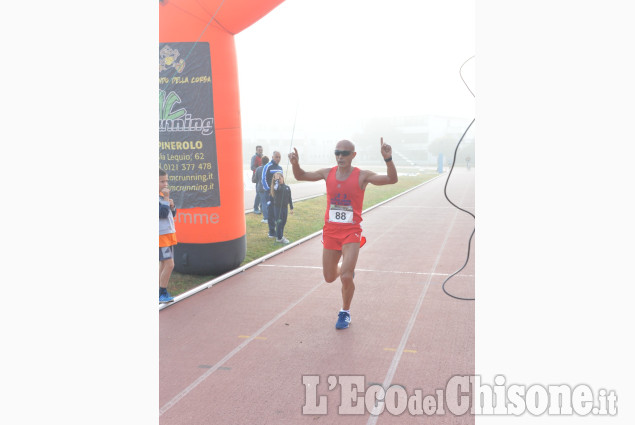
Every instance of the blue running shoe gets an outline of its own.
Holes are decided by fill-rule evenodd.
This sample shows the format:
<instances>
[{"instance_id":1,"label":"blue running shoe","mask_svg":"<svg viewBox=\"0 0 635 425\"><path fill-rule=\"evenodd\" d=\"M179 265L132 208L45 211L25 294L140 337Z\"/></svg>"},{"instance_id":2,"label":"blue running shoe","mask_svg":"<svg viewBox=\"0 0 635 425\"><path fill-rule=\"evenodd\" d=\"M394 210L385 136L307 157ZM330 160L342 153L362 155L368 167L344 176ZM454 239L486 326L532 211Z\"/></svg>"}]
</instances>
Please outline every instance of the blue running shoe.
<instances>
[{"instance_id":1,"label":"blue running shoe","mask_svg":"<svg viewBox=\"0 0 635 425\"><path fill-rule=\"evenodd\" d=\"M167 291L164 291L160 292L159 301L161 303L166 303L173 302L174 300L174 299Z\"/></svg>"},{"instance_id":2,"label":"blue running shoe","mask_svg":"<svg viewBox=\"0 0 635 425\"><path fill-rule=\"evenodd\" d=\"M340 311L338 314L338 319L336 325L336 329L344 329L348 328L351 321L351 319L350 314L346 312Z\"/></svg>"}]
</instances>

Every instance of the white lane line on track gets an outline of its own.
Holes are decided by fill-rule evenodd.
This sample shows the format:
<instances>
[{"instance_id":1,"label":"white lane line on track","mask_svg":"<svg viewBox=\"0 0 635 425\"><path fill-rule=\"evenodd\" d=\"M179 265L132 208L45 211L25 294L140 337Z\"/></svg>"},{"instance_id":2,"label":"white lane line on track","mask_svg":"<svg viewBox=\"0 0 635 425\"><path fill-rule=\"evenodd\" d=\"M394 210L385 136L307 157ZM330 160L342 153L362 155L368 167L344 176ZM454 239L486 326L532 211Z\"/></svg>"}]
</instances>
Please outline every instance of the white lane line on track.
<instances>
[{"instance_id":1,"label":"white lane line on track","mask_svg":"<svg viewBox=\"0 0 635 425\"><path fill-rule=\"evenodd\" d=\"M396 209L410 209L414 208L419 209L452 209L455 207L451 206L435 206L415 205L386 205L385 208Z\"/></svg>"},{"instance_id":2,"label":"white lane line on track","mask_svg":"<svg viewBox=\"0 0 635 425\"><path fill-rule=\"evenodd\" d=\"M385 273L425 276L445 277L449 276L449 273L440 273L418 272L387 270L368 269L360 268L356 268L355 272ZM310 269L322 270L322 266L314 266L292 265L259 264L257 267L287 268L291 268ZM463 274L460 276L469 277L474 277L474 275Z\"/></svg>"},{"instance_id":3,"label":"white lane line on track","mask_svg":"<svg viewBox=\"0 0 635 425\"><path fill-rule=\"evenodd\" d=\"M448 209L455 209L455 207L453 206L435 206L413 205L400 205L402 206L394 205L386 205L385 208L390 209L428 209L435 210L439 209L443 210ZM472 209L476 208L473 206L468 205L469 206L461 206L461 208L466 209Z\"/></svg>"},{"instance_id":4,"label":"white lane line on track","mask_svg":"<svg viewBox=\"0 0 635 425\"><path fill-rule=\"evenodd\" d=\"M447 230L431 271L427 280L425 283L414 310L403 334L399 345L396 350L392 361L382 385L385 390L389 388L392 382L408 339L411 332L414 327L415 322L422 305L433 275L439 263L445 247L460 211L457 209ZM372 411L366 425L375 425L379 418L377 410ZM464 198L467 191L467 187L463 194L462 198Z\"/></svg>"},{"instance_id":5,"label":"white lane line on track","mask_svg":"<svg viewBox=\"0 0 635 425\"><path fill-rule=\"evenodd\" d=\"M255 339L263 332L305 299L325 282L320 282L320 284L316 285L305 294L277 315L258 330L242 343L235 348L213 366L174 397L160 408L159 417L167 411L193 390L219 368L241 350L246 347L249 343Z\"/></svg>"}]
</instances>

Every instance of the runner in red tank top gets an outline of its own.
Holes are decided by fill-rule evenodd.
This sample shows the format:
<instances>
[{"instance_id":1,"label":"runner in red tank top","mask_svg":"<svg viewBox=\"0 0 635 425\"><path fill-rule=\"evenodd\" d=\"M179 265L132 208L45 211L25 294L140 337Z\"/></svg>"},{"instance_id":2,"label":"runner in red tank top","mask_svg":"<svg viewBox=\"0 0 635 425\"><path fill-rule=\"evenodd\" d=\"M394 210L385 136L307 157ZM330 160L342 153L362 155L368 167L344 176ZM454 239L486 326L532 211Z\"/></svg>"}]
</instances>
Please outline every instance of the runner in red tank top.
<instances>
[{"instance_id":1,"label":"runner in red tank top","mask_svg":"<svg viewBox=\"0 0 635 425\"><path fill-rule=\"evenodd\" d=\"M327 189L327 206L325 214L325 224L323 230L323 272L326 282L333 282L339 275L342 285L342 308L338 314L336 329L347 329L352 318L349 311L355 289L354 280L354 272L360 248L366 240L361 234L361 214L365 187L370 183L376 185L395 184L398 180L396 169L392 160L392 149L390 145L384 144L382 137L380 151L387 166L387 174L380 175L368 170L361 170L351 165L356 155L354 144L347 140L342 140L336 144L335 153L337 167L326 168L311 172L304 171L299 164L299 155L296 148L289 156L295 178L299 181L312 181L325 180ZM341 265L337 264L342 258Z\"/></svg>"},{"instance_id":2,"label":"runner in red tank top","mask_svg":"<svg viewBox=\"0 0 635 425\"><path fill-rule=\"evenodd\" d=\"M338 166L331 168L326 179L327 197L327 202L325 216L325 224L323 230L323 242L326 249L340 250L343 244L356 242L363 246L361 236L361 214L364 195L364 191L360 188L359 181L360 170L355 167L347 178L342 181L337 179Z\"/></svg>"}]
</instances>

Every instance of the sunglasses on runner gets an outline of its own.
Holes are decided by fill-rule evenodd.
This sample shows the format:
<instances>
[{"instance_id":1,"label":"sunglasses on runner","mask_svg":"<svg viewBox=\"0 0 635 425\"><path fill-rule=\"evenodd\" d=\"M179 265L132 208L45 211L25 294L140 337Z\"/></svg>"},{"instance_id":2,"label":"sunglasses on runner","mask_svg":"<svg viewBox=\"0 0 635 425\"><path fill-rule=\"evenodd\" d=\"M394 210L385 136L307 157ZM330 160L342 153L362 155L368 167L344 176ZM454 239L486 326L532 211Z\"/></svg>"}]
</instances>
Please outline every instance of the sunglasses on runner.
<instances>
[{"instance_id":1,"label":"sunglasses on runner","mask_svg":"<svg viewBox=\"0 0 635 425\"><path fill-rule=\"evenodd\" d=\"M346 150L335 150L334 152L335 156L341 155L344 156L348 156L353 152Z\"/></svg>"}]
</instances>

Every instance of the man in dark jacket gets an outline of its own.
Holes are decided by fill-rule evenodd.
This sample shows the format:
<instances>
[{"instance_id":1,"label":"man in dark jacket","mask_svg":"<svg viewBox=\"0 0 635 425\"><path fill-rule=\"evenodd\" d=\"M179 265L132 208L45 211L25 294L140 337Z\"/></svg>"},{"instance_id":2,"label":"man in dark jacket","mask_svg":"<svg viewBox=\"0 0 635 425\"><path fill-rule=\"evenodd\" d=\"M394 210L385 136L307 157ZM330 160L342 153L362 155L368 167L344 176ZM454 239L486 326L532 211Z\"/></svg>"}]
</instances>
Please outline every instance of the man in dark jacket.
<instances>
[{"instance_id":1,"label":"man in dark jacket","mask_svg":"<svg viewBox=\"0 0 635 425\"><path fill-rule=\"evenodd\" d=\"M250 165L252 172L252 178L255 173L256 169L262 164L263 148L259 144L256 148L256 154L253 155L251 159L251 165ZM260 200L257 190L256 195L254 201L253 212L256 214L260 214Z\"/></svg>"}]
</instances>

